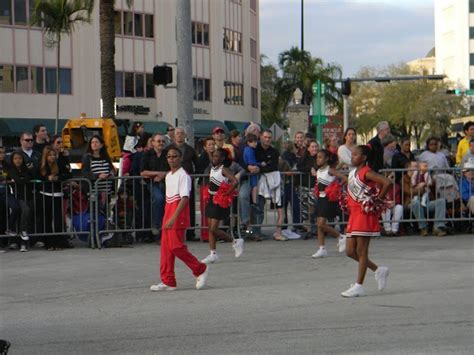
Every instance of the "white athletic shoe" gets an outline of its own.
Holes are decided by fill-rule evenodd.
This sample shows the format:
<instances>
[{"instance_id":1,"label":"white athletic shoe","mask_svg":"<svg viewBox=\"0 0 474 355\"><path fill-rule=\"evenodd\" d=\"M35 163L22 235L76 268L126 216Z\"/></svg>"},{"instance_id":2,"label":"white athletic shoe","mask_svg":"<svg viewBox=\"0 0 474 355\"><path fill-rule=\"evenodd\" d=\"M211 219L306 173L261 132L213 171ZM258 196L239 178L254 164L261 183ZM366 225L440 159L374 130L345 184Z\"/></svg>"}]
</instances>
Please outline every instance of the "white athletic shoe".
<instances>
[{"instance_id":1,"label":"white athletic shoe","mask_svg":"<svg viewBox=\"0 0 474 355\"><path fill-rule=\"evenodd\" d=\"M317 252L312 255L312 258L322 258L327 256L327 252L326 249L322 249L320 248Z\"/></svg>"},{"instance_id":2,"label":"white athletic shoe","mask_svg":"<svg viewBox=\"0 0 474 355\"><path fill-rule=\"evenodd\" d=\"M346 249L346 240L347 238L345 234L341 234L338 240L337 246L340 253L344 253Z\"/></svg>"},{"instance_id":3,"label":"white athletic shoe","mask_svg":"<svg viewBox=\"0 0 474 355\"><path fill-rule=\"evenodd\" d=\"M27 252L28 250L26 247L26 245L22 244L20 250L20 252Z\"/></svg>"},{"instance_id":4,"label":"white athletic shoe","mask_svg":"<svg viewBox=\"0 0 474 355\"><path fill-rule=\"evenodd\" d=\"M163 283L162 283L155 285L151 285L150 288L151 291L175 291L176 289L176 287L169 286Z\"/></svg>"},{"instance_id":5,"label":"white athletic shoe","mask_svg":"<svg viewBox=\"0 0 474 355\"><path fill-rule=\"evenodd\" d=\"M352 298L350 297L356 297L363 296L366 294L362 285L352 284L351 283L351 287L345 291L340 294L344 297Z\"/></svg>"},{"instance_id":6,"label":"white athletic shoe","mask_svg":"<svg viewBox=\"0 0 474 355\"><path fill-rule=\"evenodd\" d=\"M218 262L220 259L218 255L216 254L210 254L200 262L207 264L212 264Z\"/></svg>"},{"instance_id":7,"label":"white athletic shoe","mask_svg":"<svg viewBox=\"0 0 474 355\"><path fill-rule=\"evenodd\" d=\"M244 240L240 238L241 239L235 239L232 246L235 252L235 258L239 258L243 253L243 248Z\"/></svg>"},{"instance_id":8,"label":"white athletic shoe","mask_svg":"<svg viewBox=\"0 0 474 355\"><path fill-rule=\"evenodd\" d=\"M389 275L389 271L388 267L380 266L379 266L375 272L375 278L378 284L378 290L381 291L386 287L387 279L387 278Z\"/></svg>"},{"instance_id":9,"label":"white athletic shoe","mask_svg":"<svg viewBox=\"0 0 474 355\"><path fill-rule=\"evenodd\" d=\"M196 289L200 290L201 289L205 286L207 281L209 270L209 265L207 265L206 268L206 270L200 275L196 278Z\"/></svg>"}]
</instances>

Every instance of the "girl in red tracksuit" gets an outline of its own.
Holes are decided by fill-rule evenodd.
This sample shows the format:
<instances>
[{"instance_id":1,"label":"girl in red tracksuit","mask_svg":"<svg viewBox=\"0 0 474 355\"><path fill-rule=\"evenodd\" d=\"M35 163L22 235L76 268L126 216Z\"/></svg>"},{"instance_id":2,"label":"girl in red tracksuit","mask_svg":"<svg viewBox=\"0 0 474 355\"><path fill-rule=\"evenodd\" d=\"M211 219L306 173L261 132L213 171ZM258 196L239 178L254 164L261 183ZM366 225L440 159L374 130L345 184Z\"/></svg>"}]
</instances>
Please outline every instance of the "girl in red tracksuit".
<instances>
[{"instance_id":1,"label":"girl in red tracksuit","mask_svg":"<svg viewBox=\"0 0 474 355\"><path fill-rule=\"evenodd\" d=\"M362 286L368 268L375 272L375 277L380 291L384 289L389 272L388 268L383 266L378 266L369 259L368 253L370 237L376 236L380 236L380 227L379 223L380 213L369 207L375 204L381 204L391 184L390 180L383 176L376 173L369 168L367 164L370 158L372 152L370 146L357 146L352 153L351 163L355 168L349 173L348 184L347 188L348 192L347 202L349 213L349 218L346 233L347 237L346 254L358 262L358 274L356 283L352 285L349 289L340 294L344 297L352 297L363 296L365 292ZM377 194L377 186L381 186L380 190Z\"/></svg>"},{"instance_id":2,"label":"girl in red tracksuit","mask_svg":"<svg viewBox=\"0 0 474 355\"><path fill-rule=\"evenodd\" d=\"M166 157L171 170L166 176L166 200L161 241L160 262L160 271L161 283L150 287L150 291L172 291L176 289L176 281L174 267L176 257L180 259L192 270L193 274L196 278L196 288L200 289L204 287L206 283L208 274L209 266L201 262L193 255L188 250L184 242L186 228L190 226L189 200L192 182L191 178L181 166L181 162L182 154L179 148L172 146L167 149L167 153Z\"/></svg>"}]
</instances>

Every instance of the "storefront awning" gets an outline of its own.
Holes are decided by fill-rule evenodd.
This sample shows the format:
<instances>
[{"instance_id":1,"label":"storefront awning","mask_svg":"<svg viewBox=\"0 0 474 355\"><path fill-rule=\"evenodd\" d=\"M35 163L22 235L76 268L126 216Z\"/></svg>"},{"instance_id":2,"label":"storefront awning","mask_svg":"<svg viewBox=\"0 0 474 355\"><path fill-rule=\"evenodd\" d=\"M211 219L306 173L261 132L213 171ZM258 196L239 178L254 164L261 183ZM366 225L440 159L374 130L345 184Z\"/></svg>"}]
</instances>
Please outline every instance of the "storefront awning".
<instances>
[{"instance_id":1,"label":"storefront awning","mask_svg":"<svg viewBox=\"0 0 474 355\"><path fill-rule=\"evenodd\" d=\"M17 137L22 134L20 133L27 132L33 133L33 128L35 125L42 124L46 126L48 133L54 134L55 121L54 119L34 118L0 118L0 136L5 137ZM58 123L58 133L62 133L62 129L65 124L67 120L60 119Z\"/></svg>"},{"instance_id":2,"label":"storefront awning","mask_svg":"<svg viewBox=\"0 0 474 355\"><path fill-rule=\"evenodd\" d=\"M233 121L226 121L228 120L224 121L225 125L228 127L229 131L236 129L237 130L242 134L244 132L244 128L248 125L249 125L249 122Z\"/></svg>"},{"instance_id":3,"label":"storefront awning","mask_svg":"<svg viewBox=\"0 0 474 355\"><path fill-rule=\"evenodd\" d=\"M194 122L194 134L196 138L203 138L212 136L212 130L216 127L221 127L227 135L229 133L229 129L225 126L223 122L216 120L199 120L195 119Z\"/></svg>"}]
</instances>

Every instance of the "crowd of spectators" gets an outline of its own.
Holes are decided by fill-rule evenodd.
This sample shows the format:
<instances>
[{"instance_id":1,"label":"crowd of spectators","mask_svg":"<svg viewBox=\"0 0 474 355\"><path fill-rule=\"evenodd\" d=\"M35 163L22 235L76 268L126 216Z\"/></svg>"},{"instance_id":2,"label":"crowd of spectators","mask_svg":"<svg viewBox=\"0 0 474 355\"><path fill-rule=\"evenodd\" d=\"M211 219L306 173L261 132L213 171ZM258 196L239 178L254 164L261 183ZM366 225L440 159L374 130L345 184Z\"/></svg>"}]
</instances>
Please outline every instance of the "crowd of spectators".
<instances>
[{"instance_id":1,"label":"crowd of spectators","mask_svg":"<svg viewBox=\"0 0 474 355\"><path fill-rule=\"evenodd\" d=\"M125 221L141 232L136 234L136 239L151 242L160 240L165 201L165 176L170 169L166 157L167 147L176 146L182 153L182 166L189 175L199 174L190 197L190 214L191 226L196 226L196 205L194 188L198 188L201 214L200 226L206 227L204 193L207 188L211 157L216 148L226 149L233 162L230 169L240 182L239 195L234 204L233 213L226 224L234 227L233 233L239 233L250 240L259 241L265 239L261 226L268 203L276 212L275 240L283 241L297 234L310 238L315 237L318 199L313 192L320 167L317 161L318 152L324 150L334 157L334 168L346 173L353 169L351 154L357 145L355 128L345 130L341 143L337 136L328 137L322 146L310 133L296 132L292 140L284 140L280 151L273 140L272 132L250 122L242 133L233 129L227 138L222 127L215 127L203 141L199 156L193 147L186 142L186 131L181 127L169 127L165 135L157 133L150 136L141 122L135 122L124 143L122 157L122 176L137 177L122 184L119 191L113 178L117 173L108 154L102 136L96 135L89 140L86 153L83 157L80 176L91 181L92 191L83 191L97 198L100 215L109 220L112 195L132 196L130 204L120 205L122 215L133 210L134 221ZM460 169L450 170L454 166L441 150L440 140L434 136L427 139L425 149L416 159L410 148L410 137L399 139L392 135L388 122L383 121L376 124L377 134L369 142L374 158L368 163L374 171L386 173L394 183L389 196L389 208L383 215L385 235L399 235L407 232L400 219L414 217L416 221L408 227L418 230L421 235L445 235L451 230L448 215L453 216L456 211L463 216L474 215L474 122L467 122L464 127L465 137L459 142L456 160ZM33 127L33 134L25 131L20 137L20 149L7 156L4 148L0 146L0 234L10 237L0 239L2 247L27 251L30 246L43 247L49 250L60 250L71 246L68 236L70 215L65 202L77 198L72 192L78 183L65 186L64 182L72 177L68 151L64 149L61 136L50 137L44 124ZM206 229L189 229L186 234L187 240L207 239ZM340 210L335 219L336 227L345 218Z\"/></svg>"}]
</instances>

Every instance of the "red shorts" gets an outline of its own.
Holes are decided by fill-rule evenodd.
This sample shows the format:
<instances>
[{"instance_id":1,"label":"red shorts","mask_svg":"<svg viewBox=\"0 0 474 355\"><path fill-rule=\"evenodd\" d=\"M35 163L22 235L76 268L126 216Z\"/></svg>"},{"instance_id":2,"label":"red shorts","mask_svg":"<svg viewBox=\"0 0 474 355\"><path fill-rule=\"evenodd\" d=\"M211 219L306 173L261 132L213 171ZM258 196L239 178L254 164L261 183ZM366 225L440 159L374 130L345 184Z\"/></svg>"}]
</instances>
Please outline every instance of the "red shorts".
<instances>
[{"instance_id":1,"label":"red shorts","mask_svg":"<svg viewBox=\"0 0 474 355\"><path fill-rule=\"evenodd\" d=\"M371 237L380 236L380 231L379 216L371 214L366 214L359 208L354 208L349 210L349 217L346 232L347 237L351 237L364 236Z\"/></svg>"}]
</instances>

